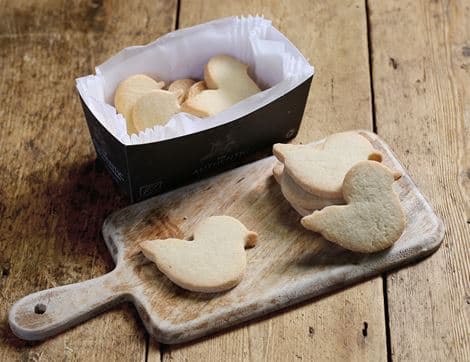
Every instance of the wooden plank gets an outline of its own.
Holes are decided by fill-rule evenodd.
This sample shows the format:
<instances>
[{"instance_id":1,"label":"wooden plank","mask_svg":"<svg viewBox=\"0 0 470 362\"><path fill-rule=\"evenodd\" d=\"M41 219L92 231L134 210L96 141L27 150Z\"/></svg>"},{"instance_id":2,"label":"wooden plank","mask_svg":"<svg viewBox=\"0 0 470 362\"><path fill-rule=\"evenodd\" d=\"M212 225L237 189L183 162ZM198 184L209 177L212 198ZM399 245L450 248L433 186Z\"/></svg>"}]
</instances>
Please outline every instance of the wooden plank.
<instances>
[{"instance_id":1,"label":"wooden plank","mask_svg":"<svg viewBox=\"0 0 470 362\"><path fill-rule=\"evenodd\" d=\"M1 149L0 158L0 267L2 271L0 295L1 335L0 360L141 360L145 358L146 335L134 309L124 305L57 337L38 344L25 343L12 335L6 321L6 313L14 301L33 291L87 279L100 275L114 266L100 236L102 222L110 212L127 203L112 185L109 175L94 167L94 153L74 86L74 78L92 72L95 66L125 46L147 42L173 29L175 23L176 1L141 1L137 3L89 1L72 2L57 0L35 2L19 0L0 2L0 91L1 97L0 116L2 123L0 130Z\"/></svg>"},{"instance_id":2,"label":"wooden plank","mask_svg":"<svg viewBox=\"0 0 470 362\"><path fill-rule=\"evenodd\" d=\"M286 311L270 315L266 318L209 338L204 340L178 346L170 346L163 350L163 361L264 361L366 361L370 359L376 361L386 360L385 339L383 328L383 316L373 316L368 308L363 308L364 303L374 307L366 298L372 298L370 293L376 286L378 279L374 279L351 289L339 292L313 302L309 302ZM149 349L149 361L159 361L154 357Z\"/></svg>"},{"instance_id":3,"label":"wooden plank","mask_svg":"<svg viewBox=\"0 0 470 362\"><path fill-rule=\"evenodd\" d=\"M468 311L470 300L470 228L468 208L470 197L468 185L470 181L470 72L470 1L423 1L370 2L374 88L378 133L389 142L446 223L447 233L442 247L435 255L420 264L391 274L388 278L388 294L392 355L395 360L412 360L435 361L439 360L470 361L470 318Z\"/></svg>"},{"instance_id":4,"label":"wooden plank","mask_svg":"<svg viewBox=\"0 0 470 362\"><path fill-rule=\"evenodd\" d=\"M233 15L265 14L316 66L317 74L313 82L309 100L301 129L295 142L307 142L341 130L356 128L372 129L365 6L363 1L346 1L314 2L306 0L286 3L270 1L244 1L228 2L200 1L181 2L179 22L181 28L221 17ZM386 348L382 282L380 277L320 300L241 328L188 345L168 348L163 355L165 360L265 360L270 361L301 360L386 360ZM149 360L159 360L149 349Z\"/></svg>"}]
</instances>

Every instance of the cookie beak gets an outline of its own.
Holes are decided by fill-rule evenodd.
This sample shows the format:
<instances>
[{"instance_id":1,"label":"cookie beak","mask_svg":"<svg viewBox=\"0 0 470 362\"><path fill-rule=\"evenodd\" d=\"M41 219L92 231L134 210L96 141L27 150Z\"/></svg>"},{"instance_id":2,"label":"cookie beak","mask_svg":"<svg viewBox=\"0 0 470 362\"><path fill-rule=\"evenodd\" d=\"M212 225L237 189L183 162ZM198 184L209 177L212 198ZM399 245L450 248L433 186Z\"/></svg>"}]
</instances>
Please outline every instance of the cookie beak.
<instances>
[{"instance_id":1,"label":"cookie beak","mask_svg":"<svg viewBox=\"0 0 470 362\"><path fill-rule=\"evenodd\" d=\"M305 227L306 227L306 222L307 224L309 219L308 218L312 215L305 215L307 216L303 216L300 221L302 226Z\"/></svg>"},{"instance_id":2,"label":"cookie beak","mask_svg":"<svg viewBox=\"0 0 470 362\"><path fill-rule=\"evenodd\" d=\"M402 176L402 173L398 171L393 171L393 177L395 181L399 180Z\"/></svg>"},{"instance_id":3,"label":"cookie beak","mask_svg":"<svg viewBox=\"0 0 470 362\"><path fill-rule=\"evenodd\" d=\"M288 145L280 143L278 143L273 145L273 154L280 162L284 163L285 159L285 155L286 149L288 146Z\"/></svg>"},{"instance_id":4,"label":"cookie beak","mask_svg":"<svg viewBox=\"0 0 470 362\"><path fill-rule=\"evenodd\" d=\"M245 248L250 248L255 246L258 239L258 235L256 232L250 231L249 231L245 237Z\"/></svg>"},{"instance_id":5,"label":"cookie beak","mask_svg":"<svg viewBox=\"0 0 470 362\"><path fill-rule=\"evenodd\" d=\"M277 163L273 168L273 170L272 172L274 177L279 184L281 180L281 176L283 172L283 168L284 168L282 164L281 163Z\"/></svg>"},{"instance_id":6,"label":"cookie beak","mask_svg":"<svg viewBox=\"0 0 470 362\"><path fill-rule=\"evenodd\" d=\"M382 153L378 151L374 151L373 153L369 155L368 160L376 161L378 162L382 162L383 158L383 154Z\"/></svg>"}]
</instances>

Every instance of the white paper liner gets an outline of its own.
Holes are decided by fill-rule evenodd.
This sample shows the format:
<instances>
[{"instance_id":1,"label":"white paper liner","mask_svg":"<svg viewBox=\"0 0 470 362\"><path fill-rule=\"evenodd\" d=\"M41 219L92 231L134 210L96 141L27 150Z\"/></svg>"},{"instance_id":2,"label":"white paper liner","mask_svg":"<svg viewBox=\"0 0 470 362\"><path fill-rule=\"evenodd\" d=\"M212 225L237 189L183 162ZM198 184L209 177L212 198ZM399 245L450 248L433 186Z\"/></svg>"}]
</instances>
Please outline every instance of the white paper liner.
<instances>
[{"instance_id":1,"label":"white paper liner","mask_svg":"<svg viewBox=\"0 0 470 362\"><path fill-rule=\"evenodd\" d=\"M303 56L285 36L272 26L270 21L258 16L251 17L229 17L169 33L144 46L135 46L126 48L96 68L96 75L90 75L76 79L76 86L84 102L102 125L123 144L130 145L149 143L173 138L201 131L227 123L248 114L287 93L313 75L314 69ZM183 112L174 115L165 126L156 126L129 137L124 116L117 113L113 105L114 92L119 83L131 75L141 73L164 80L167 85L173 80L186 78L203 79L203 68L211 57L220 54L232 55L248 65L250 72L263 91L248 98L213 116L202 119Z\"/></svg>"}]
</instances>

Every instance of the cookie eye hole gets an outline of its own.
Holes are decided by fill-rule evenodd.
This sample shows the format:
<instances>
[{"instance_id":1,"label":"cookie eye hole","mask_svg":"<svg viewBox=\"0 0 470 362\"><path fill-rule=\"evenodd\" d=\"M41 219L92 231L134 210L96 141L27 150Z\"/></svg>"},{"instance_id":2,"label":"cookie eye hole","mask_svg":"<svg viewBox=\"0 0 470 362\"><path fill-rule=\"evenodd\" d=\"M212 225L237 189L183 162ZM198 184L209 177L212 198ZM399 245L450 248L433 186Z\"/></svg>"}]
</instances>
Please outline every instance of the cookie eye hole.
<instances>
[{"instance_id":1,"label":"cookie eye hole","mask_svg":"<svg viewBox=\"0 0 470 362\"><path fill-rule=\"evenodd\" d=\"M45 305L41 303L35 305L34 310L35 314L43 314L45 313L47 308L46 305Z\"/></svg>"},{"instance_id":2,"label":"cookie eye hole","mask_svg":"<svg viewBox=\"0 0 470 362\"><path fill-rule=\"evenodd\" d=\"M379 153L374 153L370 155L369 154L368 160L379 162L382 162L382 155Z\"/></svg>"}]
</instances>

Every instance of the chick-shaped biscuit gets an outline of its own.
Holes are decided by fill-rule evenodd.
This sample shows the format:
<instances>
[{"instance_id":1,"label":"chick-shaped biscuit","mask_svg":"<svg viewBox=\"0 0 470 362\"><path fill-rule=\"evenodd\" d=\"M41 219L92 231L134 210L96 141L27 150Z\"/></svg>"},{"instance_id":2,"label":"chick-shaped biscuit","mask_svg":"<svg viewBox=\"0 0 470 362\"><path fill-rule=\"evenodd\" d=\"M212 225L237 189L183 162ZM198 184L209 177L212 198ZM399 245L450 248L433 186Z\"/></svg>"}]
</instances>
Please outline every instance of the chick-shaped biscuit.
<instances>
[{"instance_id":1,"label":"chick-shaped biscuit","mask_svg":"<svg viewBox=\"0 0 470 362\"><path fill-rule=\"evenodd\" d=\"M189 88L187 95L187 98L185 99L189 99L194 97L203 91L207 89L206 83L203 81L199 81L195 83Z\"/></svg>"},{"instance_id":2,"label":"chick-shaped biscuit","mask_svg":"<svg viewBox=\"0 0 470 362\"><path fill-rule=\"evenodd\" d=\"M126 120L128 133L130 134L137 133L137 130L132 119L132 111L135 104L139 98L151 91L163 88L166 84L162 81L157 81L143 74L137 74L129 77L120 83L115 93L114 102L117 112L121 113Z\"/></svg>"},{"instance_id":3,"label":"chick-shaped biscuit","mask_svg":"<svg viewBox=\"0 0 470 362\"><path fill-rule=\"evenodd\" d=\"M363 161L358 163L349 170L344 179L343 196L348 205L329 206L301 219L301 223L305 228L320 233L327 239L347 249L357 252L368 253L380 251L392 246L395 241L399 239L404 230L406 222L404 212L400 204L399 198L392 188L394 181L400 178L400 174L392 171L380 163L372 161Z\"/></svg>"},{"instance_id":4,"label":"chick-shaped biscuit","mask_svg":"<svg viewBox=\"0 0 470 362\"><path fill-rule=\"evenodd\" d=\"M182 105L182 111L190 113L202 117L211 116L224 110L244 99L260 91L259 87L248 74L248 66L235 58L227 55L220 55L212 57L206 65L204 71L204 79L208 89L201 92L193 97L188 97L187 101Z\"/></svg>"},{"instance_id":5,"label":"chick-shaped biscuit","mask_svg":"<svg viewBox=\"0 0 470 362\"><path fill-rule=\"evenodd\" d=\"M180 79L172 82L168 87L168 91L175 93L180 104L184 102L187 98L189 91L194 84L196 83L194 80L190 79Z\"/></svg>"},{"instance_id":6,"label":"chick-shaped biscuit","mask_svg":"<svg viewBox=\"0 0 470 362\"><path fill-rule=\"evenodd\" d=\"M307 145L275 144L273 147L273 154L285 165L285 171L293 180L293 181L305 191L321 197L333 199L340 199L342 196L342 186L344 178L349 169L355 164L360 161L367 160L374 160L381 161L382 157L381 153L375 150L371 144L367 139L356 132L352 131L348 132L337 133L327 137L322 147L312 147Z\"/></svg>"},{"instance_id":7,"label":"chick-shaped biscuit","mask_svg":"<svg viewBox=\"0 0 470 362\"><path fill-rule=\"evenodd\" d=\"M148 128L152 128L156 125L165 125L173 115L179 112L180 108L176 94L165 90L154 90L149 92L138 99L133 108L132 113L132 117L134 125L137 131L143 131Z\"/></svg>"},{"instance_id":8,"label":"chick-shaped biscuit","mask_svg":"<svg viewBox=\"0 0 470 362\"><path fill-rule=\"evenodd\" d=\"M254 246L257 240L257 234L248 230L241 222L231 216L212 216L203 220L195 227L192 240L173 239L145 241L139 244L145 256L156 264L159 270L180 287L197 292L219 292L233 288L241 281L247 264L245 248Z\"/></svg>"}]
</instances>

